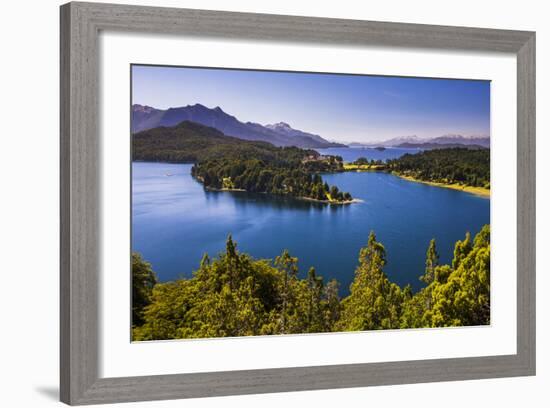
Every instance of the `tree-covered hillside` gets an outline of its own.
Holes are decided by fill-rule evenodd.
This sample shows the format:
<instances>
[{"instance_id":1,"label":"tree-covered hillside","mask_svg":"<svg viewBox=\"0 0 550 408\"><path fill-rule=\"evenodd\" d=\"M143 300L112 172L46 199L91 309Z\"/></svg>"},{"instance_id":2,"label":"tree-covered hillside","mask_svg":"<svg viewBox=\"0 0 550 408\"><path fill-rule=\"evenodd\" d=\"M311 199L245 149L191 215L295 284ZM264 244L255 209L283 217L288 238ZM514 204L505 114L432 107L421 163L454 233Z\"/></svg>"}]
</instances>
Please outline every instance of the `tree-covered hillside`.
<instances>
[{"instance_id":1,"label":"tree-covered hillside","mask_svg":"<svg viewBox=\"0 0 550 408\"><path fill-rule=\"evenodd\" d=\"M132 108L132 116L131 125L133 133L162 126L175 126L184 121L192 121L218 130L226 135L232 136L243 140L262 141L278 146L295 146L305 148L346 147L342 144L330 142L317 135L294 129L287 124L283 128L280 124L264 126L258 123L240 121L235 117L223 111L219 106L212 109L200 104L170 108L166 110L157 109L152 107L135 104Z\"/></svg>"},{"instance_id":2,"label":"tree-covered hillside","mask_svg":"<svg viewBox=\"0 0 550 408\"><path fill-rule=\"evenodd\" d=\"M296 159L291 155L287 157L278 157L271 160L260 160L253 158L234 159L224 158L196 163L192 169L192 175L201 181L206 187L215 189L242 190L253 192L287 195L299 198L305 198L332 203L345 202L351 202L352 198L349 193L340 191L336 185L331 187L323 181L322 176L317 172L312 172L305 161Z\"/></svg>"},{"instance_id":3,"label":"tree-covered hillside","mask_svg":"<svg viewBox=\"0 0 550 408\"><path fill-rule=\"evenodd\" d=\"M293 147L289 148L278 148L266 142L254 141L247 141L228 136L217 130L194 122L185 121L173 127L159 127L134 134L132 138L132 154L133 160L142 161L157 161L181 163L193 163L199 161L205 161L224 157L229 159L247 157L254 157L261 160L266 159L272 159L281 153L287 156L294 156L298 159L317 152L310 150L305 150Z\"/></svg>"},{"instance_id":4,"label":"tree-covered hillside","mask_svg":"<svg viewBox=\"0 0 550 408\"><path fill-rule=\"evenodd\" d=\"M140 132L133 136L133 160L176 162L195 162L191 174L208 188L215 189L240 190L276 194L288 195L299 198L307 198L332 203L351 202L352 198L349 193L342 192L335 186L327 186L319 172L342 170L342 160L338 157L322 157L316 150L308 150L295 147L277 147L265 142L247 141L227 136L215 129L192 122L185 121L175 127L161 127Z\"/></svg>"},{"instance_id":5,"label":"tree-covered hillside","mask_svg":"<svg viewBox=\"0 0 550 408\"><path fill-rule=\"evenodd\" d=\"M408 176L419 180L447 184L458 184L475 187L490 188L490 149L449 148L445 149L428 150L415 154L407 154L397 159L387 161L387 169L401 175Z\"/></svg>"},{"instance_id":6,"label":"tree-covered hillside","mask_svg":"<svg viewBox=\"0 0 550 408\"><path fill-rule=\"evenodd\" d=\"M299 278L298 260L285 251L274 260L257 260L237 250L235 242L229 237L226 244L226 250L213 259L205 255L193 277L159 284L151 267L135 253L132 265L134 302L133 307L133 341L150 340L323 332L432 327L483 325L490 324L490 230L487 224L472 240L469 234L455 245L454 258L450 265L440 265L435 240L429 243L426 256L426 269L420 275L425 287L414 294L409 286L402 288L389 280L383 269L388 259L384 247L371 231L365 247L360 250L355 276L348 296L342 299L338 295L339 283L335 280L325 282L311 267L304 279Z\"/></svg>"}]
</instances>

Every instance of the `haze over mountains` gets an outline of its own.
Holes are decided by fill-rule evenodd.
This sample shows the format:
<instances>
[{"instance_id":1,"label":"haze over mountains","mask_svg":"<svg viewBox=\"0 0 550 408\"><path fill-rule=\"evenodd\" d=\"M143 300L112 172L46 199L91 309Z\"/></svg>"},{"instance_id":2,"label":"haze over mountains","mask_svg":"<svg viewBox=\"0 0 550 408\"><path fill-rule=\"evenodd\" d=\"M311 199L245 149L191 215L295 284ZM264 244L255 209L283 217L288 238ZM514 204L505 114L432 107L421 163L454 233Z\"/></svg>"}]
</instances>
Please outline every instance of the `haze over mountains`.
<instances>
[{"instance_id":1,"label":"haze over mountains","mask_svg":"<svg viewBox=\"0 0 550 408\"><path fill-rule=\"evenodd\" d=\"M286 135L294 138L297 137L307 137L315 140L320 143L325 143L328 141L318 135L305 132L300 130L294 129L288 124L284 122L278 122L280 123L266 125L265 127L274 131L280 134Z\"/></svg>"},{"instance_id":2,"label":"haze over mountains","mask_svg":"<svg viewBox=\"0 0 550 408\"><path fill-rule=\"evenodd\" d=\"M361 146L369 147L372 146L395 147L420 148L424 148L429 149L447 147L456 147L465 146L490 148L490 136L467 136L452 134L431 138L421 138L415 135L410 136L398 137L375 143L353 143L349 144L350 147Z\"/></svg>"},{"instance_id":3,"label":"haze over mountains","mask_svg":"<svg viewBox=\"0 0 550 408\"><path fill-rule=\"evenodd\" d=\"M277 146L293 146L305 148L345 147L345 145L328 141L317 135L294 129L284 122L266 126L251 122L241 122L235 117L225 112L219 107L211 109L205 106L198 104L164 110L158 109L152 107L135 104L132 108L132 134L161 126L172 127L184 121L190 121L214 128L222 132L226 135L245 140L263 141L271 143Z\"/></svg>"},{"instance_id":4,"label":"haze over mountains","mask_svg":"<svg viewBox=\"0 0 550 408\"><path fill-rule=\"evenodd\" d=\"M184 121L190 121L214 128L226 135L249 141L265 141L277 146L294 146L304 148L316 148L345 147L347 145L328 141L319 135L292 128L288 123L282 122L266 125L250 122L241 122L235 117L223 111L219 106L212 109L200 104L191 105L163 110L148 106L136 104L132 106L132 133L135 133L163 126L168 127L175 126ZM349 143L348 147L397 147L430 149L466 146L472 148L490 148L490 136L466 136L454 134L449 134L433 138L422 138L415 135L399 137L377 142Z\"/></svg>"}]
</instances>

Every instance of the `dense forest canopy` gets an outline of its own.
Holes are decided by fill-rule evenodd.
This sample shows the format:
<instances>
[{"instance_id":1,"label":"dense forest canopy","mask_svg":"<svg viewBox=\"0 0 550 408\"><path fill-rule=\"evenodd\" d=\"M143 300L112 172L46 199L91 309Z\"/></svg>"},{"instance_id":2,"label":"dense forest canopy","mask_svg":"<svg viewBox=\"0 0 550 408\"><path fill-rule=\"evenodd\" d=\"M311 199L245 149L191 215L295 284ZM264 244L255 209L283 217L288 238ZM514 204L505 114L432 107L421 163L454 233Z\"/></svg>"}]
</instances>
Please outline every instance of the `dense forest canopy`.
<instances>
[{"instance_id":1,"label":"dense forest canopy","mask_svg":"<svg viewBox=\"0 0 550 408\"><path fill-rule=\"evenodd\" d=\"M195 163L192 172L194 177L210 189L241 190L256 192L287 195L333 203L345 203L353 201L350 193L340 191L337 186L327 186L320 173L350 170L367 170L386 171L418 180L447 184L455 184L490 189L490 150L482 148L444 148L405 155L385 162L361 157L352 163L344 164L341 156L322 156L314 150L291 147L278 147L266 142L243 140L228 136L213 128L188 121L173 127L160 127L137 133L133 137L133 160Z\"/></svg>"},{"instance_id":2,"label":"dense forest canopy","mask_svg":"<svg viewBox=\"0 0 550 408\"><path fill-rule=\"evenodd\" d=\"M205 255L193 277L159 284L151 266L135 253L132 259L133 311L133 341L169 339L347 331L410 328L485 325L490 323L490 229L486 224L472 241L469 234L455 245L454 257L450 265L440 265L435 239L429 243L426 255L426 266L420 278L426 286L414 294L409 286L402 288L389 280L384 271L387 255L384 247L371 232L364 248L360 250L358 263L348 297L339 297L339 284L335 279L327 282L311 268L304 279L299 277L298 259L285 251L273 261L253 258L247 254L239 252L231 236L227 239L225 251L213 259Z\"/></svg>"},{"instance_id":3,"label":"dense forest canopy","mask_svg":"<svg viewBox=\"0 0 550 408\"><path fill-rule=\"evenodd\" d=\"M305 160L294 160L291 155L289 158L278 158L274 160L262 160L246 158L240 159L230 159L226 158L196 163L192 169L192 175L201 181L206 187L216 189L240 189L253 192L287 195L300 198L307 198L321 201L334 202L349 202L353 199L349 193L340 191L337 186L329 186L318 172L310 170Z\"/></svg>"},{"instance_id":4,"label":"dense forest canopy","mask_svg":"<svg viewBox=\"0 0 550 408\"><path fill-rule=\"evenodd\" d=\"M478 149L458 148L449 148L447 149L426 150L415 154L405 154L399 158L387 161L387 170L392 171L400 175L409 176L419 180L436 182L446 184L452 184L456 183L474 187L490 188L490 150L483 148Z\"/></svg>"},{"instance_id":5,"label":"dense forest canopy","mask_svg":"<svg viewBox=\"0 0 550 408\"><path fill-rule=\"evenodd\" d=\"M317 151L291 147L277 147L265 142L247 141L227 136L215 129L188 121L185 121L174 127L161 127L137 133L133 137L133 160L180 162L195 162L191 174L206 187L211 189L244 190L252 192L290 195L294 197L311 199L328 202L349 202L353 199L350 194L339 190L337 186L329 186L322 180L321 172L338 171L343 168L341 156L321 156Z\"/></svg>"},{"instance_id":6,"label":"dense forest canopy","mask_svg":"<svg viewBox=\"0 0 550 408\"><path fill-rule=\"evenodd\" d=\"M286 250L274 260L256 259L239 251L231 236L227 239L225 251L212 259L206 254L191 278L159 283L151 265L138 254L132 254L132 331L134 340L146 340L279 334L476 325L490 324L490 229L486 224L473 240L469 234L455 245L453 261L448 265L440 264L435 239L427 245L425 270L417 273L425 286L414 294L410 286L401 287L389 279L384 270L387 260L385 248L372 231L359 253L358 262L348 296L342 298L339 294L339 284L335 279L327 282L312 267L305 273L299 271L298 260ZM330 186L322 179L322 173L328 172L372 170L389 172L423 181L485 188L490 189L490 150L484 149L450 148L424 151L384 162L363 157L345 165L340 156L322 156L317 151L291 147L278 147L265 142L247 141L227 136L215 129L192 122L185 121L174 127L159 127L133 135L133 160L193 163L192 176L207 188L219 190L243 190L251 192L287 195L333 203L351 203L352 197L335 186Z\"/></svg>"}]
</instances>

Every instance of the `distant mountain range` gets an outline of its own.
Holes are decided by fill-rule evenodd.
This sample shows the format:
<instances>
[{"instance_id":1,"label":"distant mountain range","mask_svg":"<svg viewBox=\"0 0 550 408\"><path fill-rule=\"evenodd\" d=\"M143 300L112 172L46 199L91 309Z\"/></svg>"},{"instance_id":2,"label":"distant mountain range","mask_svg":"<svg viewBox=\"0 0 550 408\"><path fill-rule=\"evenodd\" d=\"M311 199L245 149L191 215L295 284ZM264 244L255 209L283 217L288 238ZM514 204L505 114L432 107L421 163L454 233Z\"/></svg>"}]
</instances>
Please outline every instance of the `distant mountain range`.
<instances>
[{"instance_id":1,"label":"distant mountain range","mask_svg":"<svg viewBox=\"0 0 550 408\"><path fill-rule=\"evenodd\" d=\"M368 147L380 146L385 147L398 147L421 148L430 149L448 147L473 146L480 148L490 148L490 136L466 136L451 134L432 138L421 138L415 135L410 136L398 137L375 143L352 143L348 145L351 147L359 147L363 146Z\"/></svg>"},{"instance_id":2,"label":"distant mountain range","mask_svg":"<svg viewBox=\"0 0 550 408\"><path fill-rule=\"evenodd\" d=\"M428 150L440 149L453 148L461 148L474 149L472 150L479 149L486 149L490 147L483 146L476 144L450 143L433 143L429 142L421 143L415 143L405 142L394 147L405 148L414 148Z\"/></svg>"},{"instance_id":3,"label":"distant mountain range","mask_svg":"<svg viewBox=\"0 0 550 408\"><path fill-rule=\"evenodd\" d=\"M331 142L317 135L294 129L286 123L282 122L276 124L264 126L260 124L251 122L241 122L235 117L225 112L219 107L211 109L200 104L191 105L163 110L152 107L135 104L132 108L132 134L161 126L172 127L184 121L190 121L214 128L226 135L245 140L264 141L277 146L292 146L308 148L347 147L345 145Z\"/></svg>"},{"instance_id":4,"label":"distant mountain range","mask_svg":"<svg viewBox=\"0 0 550 408\"><path fill-rule=\"evenodd\" d=\"M445 135L429 140L430 143L443 144L451 144L474 145L478 145L483 147L490 148L490 136L473 136L451 135Z\"/></svg>"},{"instance_id":5,"label":"distant mountain range","mask_svg":"<svg viewBox=\"0 0 550 408\"><path fill-rule=\"evenodd\" d=\"M310 138L320 143L326 144L328 141L318 135L305 132L300 130L294 129L288 124L284 122L278 122L280 123L266 125L265 127L274 131L280 134L288 136L292 138ZM336 145L345 146L337 143L332 143L332 145Z\"/></svg>"}]
</instances>

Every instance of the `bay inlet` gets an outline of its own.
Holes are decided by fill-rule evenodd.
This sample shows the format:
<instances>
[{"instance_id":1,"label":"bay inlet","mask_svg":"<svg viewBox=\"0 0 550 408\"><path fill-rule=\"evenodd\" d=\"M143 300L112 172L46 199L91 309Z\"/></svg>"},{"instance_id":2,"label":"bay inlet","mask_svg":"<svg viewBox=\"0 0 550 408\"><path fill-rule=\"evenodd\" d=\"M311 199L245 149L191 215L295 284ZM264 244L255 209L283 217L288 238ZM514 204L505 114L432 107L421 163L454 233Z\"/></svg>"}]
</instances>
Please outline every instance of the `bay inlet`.
<instances>
[{"instance_id":1,"label":"bay inlet","mask_svg":"<svg viewBox=\"0 0 550 408\"><path fill-rule=\"evenodd\" d=\"M389 174L376 172L324 174L323 178L330 184L336 184L362 202L346 206L333 206L264 194L206 191L203 186L191 177L191 164L180 164L133 162L132 167L132 250L140 253L153 267L161 282L190 276L197 268L204 253L215 256L224 249L226 238L230 233L238 244L238 249L255 257L273 259L285 249L299 259L300 273L303 278L311 265L327 280L335 278L341 283L340 294L347 295L353 277L360 248L366 244L369 232L374 229L379 241L385 245L388 262L385 270L391 280L402 286L410 283L415 290L423 285L417 278L424 272L425 254L430 239L435 237L442 263L449 263L452 257L454 243L468 231L475 235L484 224L490 223L490 200L463 192L412 182ZM386 154L391 148L378 153Z\"/></svg>"}]
</instances>

